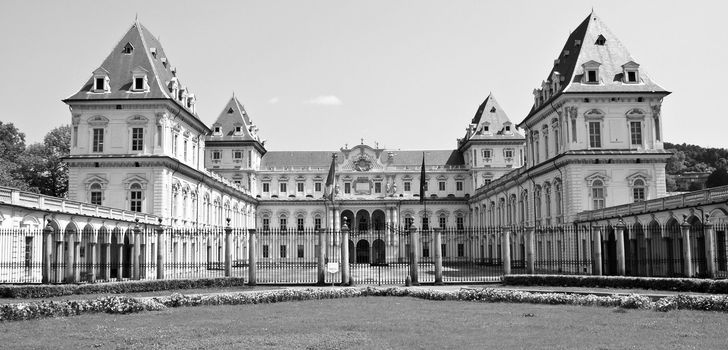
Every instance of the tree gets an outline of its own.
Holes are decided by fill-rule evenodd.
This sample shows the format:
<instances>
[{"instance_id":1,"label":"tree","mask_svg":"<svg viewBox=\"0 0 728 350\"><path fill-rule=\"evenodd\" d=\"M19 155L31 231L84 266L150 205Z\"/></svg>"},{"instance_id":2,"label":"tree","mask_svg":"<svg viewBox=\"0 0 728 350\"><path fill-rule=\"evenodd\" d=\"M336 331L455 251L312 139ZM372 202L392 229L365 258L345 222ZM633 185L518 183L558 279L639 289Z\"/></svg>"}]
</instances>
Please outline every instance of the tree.
<instances>
[{"instance_id":1,"label":"tree","mask_svg":"<svg viewBox=\"0 0 728 350\"><path fill-rule=\"evenodd\" d=\"M676 151L668 160L666 166L666 172L669 174L678 174L684 171L686 167L685 163L686 157L684 152L680 151Z\"/></svg>"},{"instance_id":2,"label":"tree","mask_svg":"<svg viewBox=\"0 0 728 350\"><path fill-rule=\"evenodd\" d=\"M71 130L70 125L64 125L53 129L44 137L44 146L48 152L47 157L47 169L50 173L51 179L48 190L48 194L60 197L65 197L68 189L68 169L67 164L62 160L70 154Z\"/></svg>"},{"instance_id":3,"label":"tree","mask_svg":"<svg viewBox=\"0 0 728 350\"><path fill-rule=\"evenodd\" d=\"M0 120L0 158L7 160L14 163L17 158L25 149L25 134L21 132L11 123L4 123Z\"/></svg>"},{"instance_id":4,"label":"tree","mask_svg":"<svg viewBox=\"0 0 728 350\"><path fill-rule=\"evenodd\" d=\"M719 168L711 173L707 179L706 184L706 188L718 187L719 186L728 185L728 171L724 168Z\"/></svg>"}]
</instances>

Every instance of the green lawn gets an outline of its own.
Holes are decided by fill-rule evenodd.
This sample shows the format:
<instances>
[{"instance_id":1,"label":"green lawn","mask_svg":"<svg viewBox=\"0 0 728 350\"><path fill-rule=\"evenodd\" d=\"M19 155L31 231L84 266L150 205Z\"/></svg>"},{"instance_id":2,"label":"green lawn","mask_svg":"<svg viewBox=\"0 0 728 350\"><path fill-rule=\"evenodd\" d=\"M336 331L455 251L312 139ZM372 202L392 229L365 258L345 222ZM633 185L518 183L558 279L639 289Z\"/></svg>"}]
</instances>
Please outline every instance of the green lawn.
<instances>
[{"instance_id":1,"label":"green lawn","mask_svg":"<svg viewBox=\"0 0 728 350\"><path fill-rule=\"evenodd\" d=\"M0 328L0 348L187 348L314 349L352 348L356 349L465 348L536 348L613 349L632 348L643 349L726 348L724 330L728 324L728 318L724 313L688 311L659 312L590 307L487 303L447 301L432 301L403 297L367 297L361 298L291 302L270 304L176 308L165 311L123 315L97 314L63 318L1 323Z\"/></svg>"}]
</instances>

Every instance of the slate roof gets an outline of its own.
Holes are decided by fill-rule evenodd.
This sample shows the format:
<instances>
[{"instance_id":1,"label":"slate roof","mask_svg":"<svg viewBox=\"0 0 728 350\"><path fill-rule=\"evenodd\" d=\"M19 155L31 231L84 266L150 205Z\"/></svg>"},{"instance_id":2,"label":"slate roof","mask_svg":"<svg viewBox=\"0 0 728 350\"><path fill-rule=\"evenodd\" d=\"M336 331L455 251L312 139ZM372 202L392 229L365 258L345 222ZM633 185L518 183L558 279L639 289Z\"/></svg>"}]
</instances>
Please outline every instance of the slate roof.
<instances>
[{"instance_id":1,"label":"slate roof","mask_svg":"<svg viewBox=\"0 0 728 350\"><path fill-rule=\"evenodd\" d=\"M636 84L622 83L622 65L631 61L640 63L631 56L626 48L593 11L577 27L568 38L557 58L558 63L554 64L545 81L549 82L555 71L563 77L559 91L555 91L551 98L538 106L534 104L523 124L529 117L563 93L646 92L660 92L669 93L648 76L641 66L639 71L640 82ZM582 84L581 80L584 73L582 65L592 60L600 63L600 84ZM604 45L598 45L597 40L602 35L605 40Z\"/></svg>"},{"instance_id":2,"label":"slate roof","mask_svg":"<svg viewBox=\"0 0 728 350\"><path fill-rule=\"evenodd\" d=\"M516 126L510 120L502 107L501 107L491 92L479 106L471 122L470 127L463 138L459 140L459 147L463 147L468 141L475 140L524 140L525 138L516 130ZM506 123L510 125L510 131L505 130ZM488 125L489 131L484 130L484 125Z\"/></svg>"},{"instance_id":3,"label":"slate roof","mask_svg":"<svg viewBox=\"0 0 728 350\"><path fill-rule=\"evenodd\" d=\"M89 78L79 91L72 95L66 100L107 100L130 99L170 99L175 100L169 89L170 83L173 79L177 79L180 87L184 87L176 77L176 73L172 72L172 66L161 44L155 36L139 22L135 22L114 47L110 53L99 67L93 70L103 69L108 72L110 92L106 93L93 93L93 75ZM132 71L138 68L147 71L149 91L145 92L132 92L131 89L133 76ZM124 47L129 43L133 48L132 52L128 54L124 53ZM178 102L179 105L186 108L183 104ZM155 54L153 54L151 49L155 49Z\"/></svg>"},{"instance_id":4,"label":"slate roof","mask_svg":"<svg viewBox=\"0 0 728 350\"><path fill-rule=\"evenodd\" d=\"M436 150L414 151L384 150L380 156L380 161L386 165L389 152L394 152L393 166L420 166L422 161L422 154L425 153L425 162L427 166L455 166L464 165L464 159L460 152L453 150ZM333 151L268 151L263 158L261 162L261 169L264 170L270 167L310 167L315 168L319 167L328 169ZM338 161L342 162L344 158L343 152L337 151Z\"/></svg>"},{"instance_id":5,"label":"slate roof","mask_svg":"<svg viewBox=\"0 0 728 350\"><path fill-rule=\"evenodd\" d=\"M213 124L213 131L216 126L221 126L222 136L216 136L215 134L208 136L208 140L217 141L215 140L255 141L260 141L256 126L252 122L244 107L234 95L223 109L217 119ZM235 135L236 126L241 126L241 134Z\"/></svg>"}]
</instances>

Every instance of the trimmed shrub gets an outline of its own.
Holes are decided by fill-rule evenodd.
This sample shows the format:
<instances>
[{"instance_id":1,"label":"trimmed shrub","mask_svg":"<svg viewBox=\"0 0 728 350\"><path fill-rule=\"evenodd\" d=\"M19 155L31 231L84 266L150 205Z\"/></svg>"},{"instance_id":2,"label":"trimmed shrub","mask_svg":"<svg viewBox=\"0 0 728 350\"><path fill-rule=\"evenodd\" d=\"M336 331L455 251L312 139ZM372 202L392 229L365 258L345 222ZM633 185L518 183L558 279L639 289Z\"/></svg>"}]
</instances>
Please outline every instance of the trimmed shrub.
<instances>
[{"instance_id":1,"label":"trimmed shrub","mask_svg":"<svg viewBox=\"0 0 728 350\"><path fill-rule=\"evenodd\" d=\"M728 280L719 280L684 278L631 277L619 276L585 276L563 275L505 275L502 281L503 285L524 286L553 286L576 287L603 288L642 289L688 292L720 294L728 294Z\"/></svg>"}]
</instances>

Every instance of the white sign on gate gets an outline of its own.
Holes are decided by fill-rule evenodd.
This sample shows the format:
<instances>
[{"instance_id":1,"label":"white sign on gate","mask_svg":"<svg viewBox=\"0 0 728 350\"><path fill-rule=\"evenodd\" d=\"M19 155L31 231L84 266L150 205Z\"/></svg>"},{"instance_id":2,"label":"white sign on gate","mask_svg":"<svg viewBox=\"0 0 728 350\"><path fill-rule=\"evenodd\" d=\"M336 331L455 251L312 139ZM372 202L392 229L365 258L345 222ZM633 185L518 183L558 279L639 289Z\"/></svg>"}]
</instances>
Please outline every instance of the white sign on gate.
<instances>
[{"instance_id":1,"label":"white sign on gate","mask_svg":"<svg viewBox=\"0 0 728 350\"><path fill-rule=\"evenodd\" d=\"M334 274L338 272L339 270L339 263L334 262L332 263L327 263L327 272L330 273Z\"/></svg>"}]
</instances>

